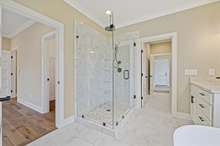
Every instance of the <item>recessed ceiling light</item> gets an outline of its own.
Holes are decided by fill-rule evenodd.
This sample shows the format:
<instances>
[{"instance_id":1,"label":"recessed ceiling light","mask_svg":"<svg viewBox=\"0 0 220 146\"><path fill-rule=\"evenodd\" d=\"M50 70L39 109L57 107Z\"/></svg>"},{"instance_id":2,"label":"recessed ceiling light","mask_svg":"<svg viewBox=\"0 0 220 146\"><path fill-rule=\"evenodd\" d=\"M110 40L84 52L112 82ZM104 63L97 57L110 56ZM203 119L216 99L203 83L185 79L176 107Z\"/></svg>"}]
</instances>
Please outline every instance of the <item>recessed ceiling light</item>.
<instances>
[{"instance_id":1,"label":"recessed ceiling light","mask_svg":"<svg viewBox=\"0 0 220 146\"><path fill-rule=\"evenodd\" d=\"M108 15L112 15L112 12L110 10L106 10L105 14L106 13Z\"/></svg>"}]
</instances>

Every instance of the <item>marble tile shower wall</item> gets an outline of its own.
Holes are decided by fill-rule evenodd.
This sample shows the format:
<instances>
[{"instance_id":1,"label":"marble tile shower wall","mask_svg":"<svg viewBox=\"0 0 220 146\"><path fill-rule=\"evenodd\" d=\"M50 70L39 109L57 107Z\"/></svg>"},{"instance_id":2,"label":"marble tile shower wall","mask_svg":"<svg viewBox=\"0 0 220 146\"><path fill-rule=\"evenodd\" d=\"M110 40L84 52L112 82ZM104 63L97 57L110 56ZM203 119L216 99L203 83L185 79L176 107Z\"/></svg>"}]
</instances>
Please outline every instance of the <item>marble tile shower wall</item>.
<instances>
[{"instance_id":1,"label":"marble tile shower wall","mask_svg":"<svg viewBox=\"0 0 220 146\"><path fill-rule=\"evenodd\" d=\"M80 24L77 28L78 33L79 37L77 44L76 61L76 67L77 71L76 76L77 83L76 87L77 91L76 96L77 94L77 106L79 115L84 114L90 111L96 107L105 103L112 102L112 51L110 41L107 37L86 25Z\"/></svg>"}]
</instances>

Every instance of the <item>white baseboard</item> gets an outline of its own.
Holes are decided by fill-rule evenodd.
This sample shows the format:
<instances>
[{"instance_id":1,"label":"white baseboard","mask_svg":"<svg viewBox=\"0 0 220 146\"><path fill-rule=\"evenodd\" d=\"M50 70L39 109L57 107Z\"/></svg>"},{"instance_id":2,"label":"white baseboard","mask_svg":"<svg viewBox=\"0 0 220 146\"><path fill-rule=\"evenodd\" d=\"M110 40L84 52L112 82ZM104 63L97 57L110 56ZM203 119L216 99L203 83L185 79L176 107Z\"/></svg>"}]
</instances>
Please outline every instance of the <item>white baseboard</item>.
<instances>
[{"instance_id":1,"label":"white baseboard","mask_svg":"<svg viewBox=\"0 0 220 146\"><path fill-rule=\"evenodd\" d=\"M63 120L62 124L59 126L59 128L64 127L70 124L72 124L75 120L75 116L74 115L72 116L67 118Z\"/></svg>"},{"instance_id":2,"label":"white baseboard","mask_svg":"<svg viewBox=\"0 0 220 146\"><path fill-rule=\"evenodd\" d=\"M17 102L32 109L40 113L44 113L41 108L41 107L35 105L27 101L26 101L22 98L17 98Z\"/></svg>"},{"instance_id":3,"label":"white baseboard","mask_svg":"<svg viewBox=\"0 0 220 146\"><path fill-rule=\"evenodd\" d=\"M172 114L174 115L174 116L178 118L189 120L192 120L191 115L189 113L177 112Z\"/></svg>"}]
</instances>

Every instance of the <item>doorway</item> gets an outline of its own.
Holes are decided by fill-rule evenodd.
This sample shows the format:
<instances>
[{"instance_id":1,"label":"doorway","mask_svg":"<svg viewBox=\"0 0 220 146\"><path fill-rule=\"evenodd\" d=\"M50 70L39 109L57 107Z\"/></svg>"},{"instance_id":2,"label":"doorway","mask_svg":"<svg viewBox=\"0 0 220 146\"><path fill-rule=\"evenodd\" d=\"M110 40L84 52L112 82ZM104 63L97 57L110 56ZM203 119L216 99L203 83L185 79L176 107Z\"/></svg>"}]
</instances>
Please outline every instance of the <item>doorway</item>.
<instances>
[{"instance_id":1,"label":"doorway","mask_svg":"<svg viewBox=\"0 0 220 146\"><path fill-rule=\"evenodd\" d=\"M170 104L169 105L170 110L172 113L176 113L177 109L176 105L177 83L177 34L175 33L167 33L169 34L164 34L156 36L149 37L143 38L141 40L141 45L142 47L140 55L141 61L141 68L140 66L141 74L141 100L141 105L143 106L148 103L149 98L150 98L156 94L166 94L166 97L169 97Z\"/></svg>"},{"instance_id":2,"label":"doorway","mask_svg":"<svg viewBox=\"0 0 220 146\"><path fill-rule=\"evenodd\" d=\"M64 24L61 23L55 20L41 14L33 10L26 8L26 7L11 0L6 0L8 1L3 1L0 5L0 18L1 18L0 22L1 26L3 22L2 18L3 20L2 12L4 9L12 12L21 15L26 18L32 20L32 23L31 21L26 24L26 26L27 26L31 25L34 21L35 24L37 22L52 28L56 31L57 35L57 43L56 62L56 111L56 117L55 121L56 125L57 128L61 127L65 124L64 121ZM2 29L0 34L0 38L2 39L2 35L4 29ZM0 49L0 55L2 50L2 49L2 45ZM43 111L43 108L40 108L41 111ZM43 98L43 96L40 97ZM44 102L40 103L43 104L43 103Z\"/></svg>"},{"instance_id":3,"label":"doorway","mask_svg":"<svg viewBox=\"0 0 220 146\"><path fill-rule=\"evenodd\" d=\"M2 83L2 84L11 97L11 101L4 102L2 107L0 107L0 113L3 106L3 113L0 117L0 122L3 122L1 129L3 129L3 145L11 146L18 145L25 145L50 132L64 125L64 104L63 100L64 92L64 52L64 25L56 21L27 8L12 1L8 0L9 1L3 1L0 5L0 24L3 28L0 33L0 39L7 39L11 40L11 45L7 45L1 44L0 47L1 60L6 60L5 65L8 69L4 71L7 75L7 83ZM48 95L50 93L51 99L56 99L56 102L52 103L55 111L53 112L45 113L43 108L42 108L44 96L42 95L41 78L44 79L41 70L42 63L41 56L42 55L41 48L41 36L52 31L56 31L56 59L50 59L53 61L48 61L51 68L47 71L53 82L53 86L49 85L51 93L48 91ZM22 21L12 28L12 26L6 24L14 24L6 21L14 20L14 22L18 19ZM5 54L3 50L5 50L9 48L10 55ZM19 33L22 33L24 37L17 39ZM37 78L30 78L34 76L37 75ZM6 93L1 92L4 97ZM11 62L11 65L10 65L6 62ZM2 133L0 133L0 137L2 137ZM24 33L26 32L33 32L31 33ZM56 73L54 75L54 68ZM18 28L20 31L16 31ZM8 87L10 83L10 87ZM35 34L37 35L30 35Z\"/></svg>"},{"instance_id":4,"label":"doorway","mask_svg":"<svg viewBox=\"0 0 220 146\"><path fill-rule=\"evenodd\" d=\"M43 101L42 99L43 103L44 112L54 111L56 107L56 80L57 70L58 72L56 65L57 61L56 57L58 44L57 41L57 33L55 32L51 32L44 35L41 40L42 52L42 92L44 100Z\"/></svg>"}]
</instances>

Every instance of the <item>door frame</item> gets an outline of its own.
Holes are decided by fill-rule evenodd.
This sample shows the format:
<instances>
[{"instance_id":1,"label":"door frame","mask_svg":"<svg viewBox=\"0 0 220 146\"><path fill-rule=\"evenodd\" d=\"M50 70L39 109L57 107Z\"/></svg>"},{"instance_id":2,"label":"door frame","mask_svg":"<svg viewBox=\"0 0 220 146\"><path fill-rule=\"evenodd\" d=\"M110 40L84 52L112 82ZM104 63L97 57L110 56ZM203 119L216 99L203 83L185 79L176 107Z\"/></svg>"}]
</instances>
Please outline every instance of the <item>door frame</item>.
<instances>
[{"instance_id":1,"label":"door frame","mask_svg":"<svg viewBox=\"0 0 220 146\"><path fill-rule=\"evenodd\" d=\"M149 42L165 40L170 39L172 44L171 53L171 69L172 67L171 74L171 106L171 110L172 114L176 114L177 112L177 32L173 32L169 33L162 34L146 37L144 37L140 38L141 46L141 50L145 49L144 48L144 44ZM141 79L141 73L140 73L136 75L139 77L137 78ZM143 102L140 97L140 103L145 102ZM138 88L139 92L140 92L141 89L140 88L142 87ZM140 53L137 54L139 54L138 57L140 54Z\"/></svg>"},{"instance_id":2,"label":"door frame","mask_svg":"<svg viewBox=\"0 0 220 146\"><path fill-rule=\"evenodd\" d=\"M58 72L57 68L59 67L59 63L57 59L59 54L57 53L58 51L58 35L56 31L51 32L47 33L41 37L41 102L42 112L44 113L48 113L49 111L49 91L47 77L48 79L48 67L47 63L48 58L47 49L45 45L45 40L49 38L54 36L55 34L56 44L56 54L55 71L55 81L59 80L58 79ZM57 85L55 88L55 97L59 96L58 95L57 89L58 91Z\"/></svg>"},{"instance_id":3,"label":"door frame","mask_svg":"<svg viewBox=\"0 0 220 146\"><path fill-rule=\"evenodd\" d=\"M64 114L64 24L61 23L38 12L24 6L12 0L6 0L4 1L0 1L0 7L11 11L19 14L26 17L31 19L35 21L46 25L56 29L58 36L58 53L56 54L59 54L57 59L58 59L59 64L58 71L59 69L58 75L58 79L60 79L56 81L56 85L59 90L57 91L59 92L57 97L56 104L56 120L55 118L56 127L59 128L65 125L64 119L65 121Z\"/></svg>"},{"instance_id":4,"label":"door frame","mask_svg":"<svg viewBox=\"0 0 220 146\"><path fill-rule=\"evenodd\" d=\"M171 69L172 71L171 66L171 58L170 60L171 53L161 53L157 54L151 54L150 57L150 65L151 63L150 67L151 69L150 70L150 74L152 77L151 76L152 81L150 81L151 85L150 86L150 93L151 91L151 94L154 89L154 85L153 81L154 75L152 74L154 74L153 70L154 70L154 61L155 57L162 56L167 56L169 60L169 86L170 88L171 78ZM153 68L151 68L152 66ZM170 92L170 89L169 90Z\"/></svg>"}]
</instances>

